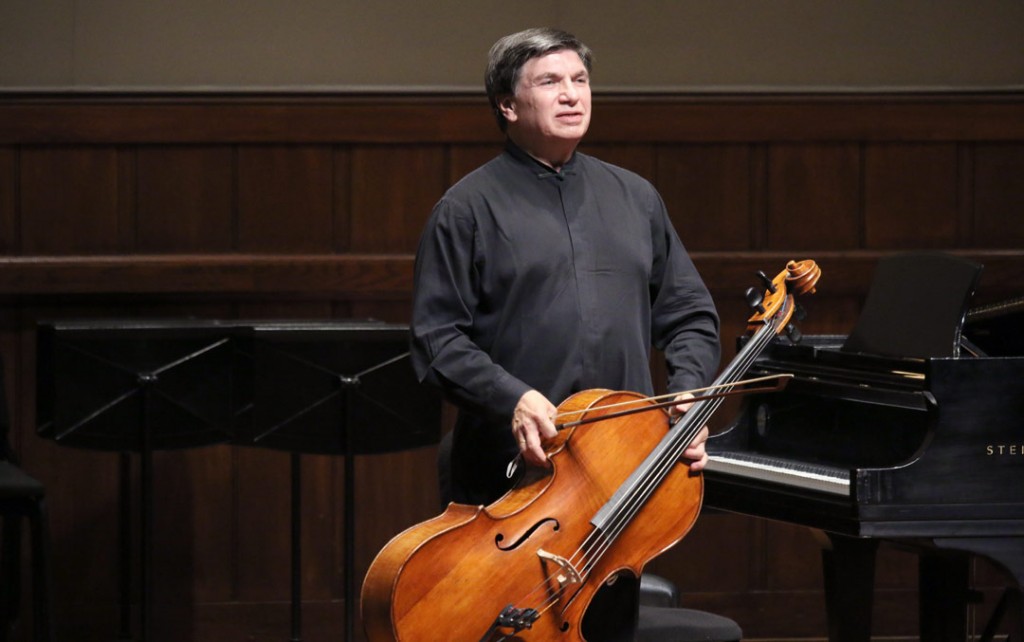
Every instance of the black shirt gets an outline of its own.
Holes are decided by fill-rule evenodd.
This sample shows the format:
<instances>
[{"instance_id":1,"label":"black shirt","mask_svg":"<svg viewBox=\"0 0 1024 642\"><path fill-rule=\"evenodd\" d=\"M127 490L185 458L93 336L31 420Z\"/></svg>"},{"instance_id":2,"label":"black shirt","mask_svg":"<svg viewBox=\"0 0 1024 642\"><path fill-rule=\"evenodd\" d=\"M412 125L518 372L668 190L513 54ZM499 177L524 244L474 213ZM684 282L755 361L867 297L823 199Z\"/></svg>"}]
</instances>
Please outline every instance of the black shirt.
<instances>
[{"instance_id":1,"label":"black shirt","mask_svg":"<svg viewBox=\"0 0 1024 642\"><path fill-rule=\"evenodd\" d=\"M659 195L650 183L633 173L577 152L559 173L538 162L510 142L503 154L458 181L437 204L421 238L416 261L412 335L412 362L420 378L441 387L460 408L453 452L453 471L457 501L488 503L506 490L505 467L518 452L511 433L511 415L520 397L532 387L557 404L576 391L594 388L607 388L653 394L649 360L651 345L665 351L671 391L701 386L711 379L719 360L718 319L713 302L669 220Z\"/></svg>"}]
</instances>

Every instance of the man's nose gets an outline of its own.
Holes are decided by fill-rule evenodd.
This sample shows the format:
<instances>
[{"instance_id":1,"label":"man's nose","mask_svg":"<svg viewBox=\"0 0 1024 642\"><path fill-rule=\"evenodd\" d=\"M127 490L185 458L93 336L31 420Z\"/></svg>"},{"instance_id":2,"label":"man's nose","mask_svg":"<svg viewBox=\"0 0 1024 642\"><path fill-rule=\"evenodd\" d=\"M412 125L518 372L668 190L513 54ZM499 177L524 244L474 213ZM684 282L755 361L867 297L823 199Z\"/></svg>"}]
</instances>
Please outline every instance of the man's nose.
<instances>
[{"instance_id":1,"label":"man's nose","mask_svg":"<svg viewBox=\"0 0 1024 642\"><path fill-rule=\"evenodd\" d=\"M575 103L579 97L578 89L574 81L570 79L563 86L562 96L564 101L570 103Z\"/></svg>"}]
</instances>

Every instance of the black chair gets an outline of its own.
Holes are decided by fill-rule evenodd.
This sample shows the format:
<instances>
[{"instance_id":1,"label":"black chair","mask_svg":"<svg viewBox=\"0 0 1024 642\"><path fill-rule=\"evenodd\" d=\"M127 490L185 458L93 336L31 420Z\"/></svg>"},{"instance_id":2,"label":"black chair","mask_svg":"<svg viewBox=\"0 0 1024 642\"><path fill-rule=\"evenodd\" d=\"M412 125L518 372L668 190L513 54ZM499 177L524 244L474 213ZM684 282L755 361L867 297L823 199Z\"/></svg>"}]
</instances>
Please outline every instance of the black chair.
<instances>
[{"instance_id":1,"label":"black chair","mask_svg":"<svg viewBox=\"0 0 1024 642\"><path fill-rule=\"evenodd\" d=\"M53 642L48 522L45 504L45 491L42 483L26 474L18 465L8 439L10 423L4 384L3 364L0 360L0 515L3 519L2 548L0 555L0 606L2 618L0 625L0 642L6 642L18 626L21 598L21 544L22 518L28 519L31 536L33 607L33 639L39 642Z\"/></svg>"},{"instance_id":2,"label":"black chair","mask_svg":"<svg viewBox=\"0 0 1024 642\"><path fill-rule=\"evenodd\" d=\"M641 575L639 594L639 609L638 624L635 642L739 642L742 638L742 628L732 619L708 612L680 607L677 587L667 579L648 573Z\"/></svg>"},{"instance_id":3,"label":"black chair","mask_svg":"<svg viewBox=\"0 0 1024 642\"><path fill-rule=\"evenodd\" d=\"M728 618L707 612L679 607L678 588L666 578L647 573L641 575L639 586L639 608L635 642L739 642L742 638L742 629L737 623ZM446 504L446 498L451 496L451 480L450 463L452 443L452 432L448 431L441 439L438 451L437 466L442 504Z\"/></svg>"}]
</instances>

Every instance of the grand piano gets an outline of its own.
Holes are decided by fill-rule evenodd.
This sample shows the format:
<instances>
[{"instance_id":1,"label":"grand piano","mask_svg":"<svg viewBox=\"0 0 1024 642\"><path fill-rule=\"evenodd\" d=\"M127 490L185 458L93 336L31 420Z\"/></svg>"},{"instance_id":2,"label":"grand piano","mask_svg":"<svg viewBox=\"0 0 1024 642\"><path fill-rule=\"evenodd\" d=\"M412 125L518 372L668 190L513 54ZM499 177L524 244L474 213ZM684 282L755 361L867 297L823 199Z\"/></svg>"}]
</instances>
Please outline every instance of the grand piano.
<instances>
[{"instance_id":1,"label":"grand piano","mask_svg":"<svg viewBox=\"0 0 1024 642\"><path fill-rule=\"evenodd\" d=\"M968 640L967 604L973 597L967 574L972 555L986 557L1016 580L1002 595L981 638L990 640L1003 619L1015 626L1012 640L1023 640L1020 588L1024 580L1024 343L1016 336L1024 326L1024 299L972 310L969 306L982 267L956 257L930 255L898 255L881 261L855 329L849 336L806 335L797 342L782 336L759 356L748 375L793 374L784 392L748 396L734 422L708 441L710 460L706 473L705 506L813 528L822 542L829 638L833 642L858 642L870 640L875 553L880 542L891 542L920 554L920 640Z\"/></svg>"}]
</instances>

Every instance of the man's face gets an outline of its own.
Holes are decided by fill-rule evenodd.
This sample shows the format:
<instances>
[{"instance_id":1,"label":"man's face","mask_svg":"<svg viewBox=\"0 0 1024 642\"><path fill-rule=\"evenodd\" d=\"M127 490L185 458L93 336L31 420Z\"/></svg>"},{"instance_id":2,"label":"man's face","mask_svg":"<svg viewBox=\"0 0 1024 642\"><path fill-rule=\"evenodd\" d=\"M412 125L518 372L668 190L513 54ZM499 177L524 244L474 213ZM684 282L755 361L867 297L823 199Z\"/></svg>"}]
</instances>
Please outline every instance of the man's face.
<instances>
[{"instance_id":1,"label":"man's face","mask_svg":"<svg viewBox=\"0 0 1024 642\"><path fill-rule=\"evenodd\" d=\"M578 54L571 50L560 50L527 61L521 70L514 96L508 97L500 103L510 128L514 128L518 138L540 144L556 142L578 142L588 130L590 120L591 94L588 72Z\"/></svg>"}]
</instances>

